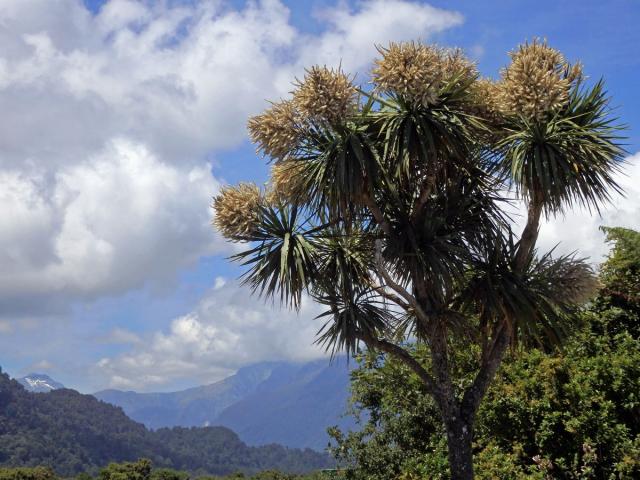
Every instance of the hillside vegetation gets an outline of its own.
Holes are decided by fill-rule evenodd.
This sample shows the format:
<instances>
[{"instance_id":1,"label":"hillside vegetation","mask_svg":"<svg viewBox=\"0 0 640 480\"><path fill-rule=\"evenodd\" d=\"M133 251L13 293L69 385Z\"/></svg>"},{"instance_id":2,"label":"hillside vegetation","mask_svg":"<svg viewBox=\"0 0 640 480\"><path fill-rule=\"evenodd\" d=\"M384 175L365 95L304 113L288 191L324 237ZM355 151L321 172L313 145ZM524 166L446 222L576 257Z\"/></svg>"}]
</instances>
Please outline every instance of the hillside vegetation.
<instances>
[{"instance_id":1,"label":"hillside vegetation","mask_svg":"<svg viewBox=\"0 0 640 480\"><path fill-rule=\"evenodd\" d=\"M99 480L189 480L194 479L203 480L329 480L336 478L334 471L326 471L300 475L283 473L275 470L268 470L249 476L239 472L223 476L194 476L186 472L163 468L153 468L152 462L147 459L140 459L135 462L112 463L100 470L99 474L95 477ZM51 468L41 467L23 467L19 468L0 468L0 480L62 480ZM83 472L76 476L76 480L91 480L93 476Z\"/></svg>"},{"instance_id":2,"label":"hillside vegetation","mask_svg":"<svg viewBox=\"0 0 640 480\"><path fill-rule=\"evenodd\" d=\"M0 372L0 466L50 466L60 475L68 476L83 472L95 473L109 462L133 461L141 457L150 458L158 467L169 467L204 474L227 474L236 471L251 473L274 468L289 472L304 472L331 466L328 456L310 450L289 449L275 444L258 447L249 447L232 431L223 427L161 429L153 432L128 418L121 409L100 401L89 395L83 395L68 389L56 390L45 394L29 393L16 381Z\"/></svg>"}]
</instances>

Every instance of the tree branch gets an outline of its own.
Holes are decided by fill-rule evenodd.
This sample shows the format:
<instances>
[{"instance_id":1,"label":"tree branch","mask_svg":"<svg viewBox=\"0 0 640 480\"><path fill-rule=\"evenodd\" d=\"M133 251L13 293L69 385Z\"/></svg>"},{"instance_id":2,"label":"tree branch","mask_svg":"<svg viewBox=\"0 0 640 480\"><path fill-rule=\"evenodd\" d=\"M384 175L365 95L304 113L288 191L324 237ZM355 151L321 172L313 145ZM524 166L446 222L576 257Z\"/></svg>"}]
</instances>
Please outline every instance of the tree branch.
<instances>
[{"instance_id":1,"label":"tree branch","mask_svg":"<svg viewBox=\"0 0 640 480\"><path fill-rule=\"evenodd\" d=\"M481 401L494 377L500 365L509 343L511 335L505 321L497 330L496 337L493 342L490 350L483 358L480 368L471 386L465 392L461 404L461 410L470 422L474 418Z\"/></svg>"},{"instance_id":2,"label":"tree branch","mask_svg":"<svg viewBox=\"0 0 640 480\"><path fill-rule=\"evenodd\" d=\"M412 312L413 308L408 303L403 300L397 295L394 294L387 291L384 286L376 285L371 285L371 288L384 298L393 302L408 312Z\"/></svg>"},{"instance_id":3,"label":"tree branch","mask_svg":"<svg viewBox=\"0 0 640 480\"><path fill-rule=\"evenodd\" d=\"M377 267L377 271L382 277L387 285L405 300L412 308L418 317L425 322L428 322L429 318L417 301L415 297L411 294L393 279L384 266L384 263L382 257L382 241L378 238L375 242L375 259Z\"/></svg>"},{"instance_id":4,"label":"tree branch","mask_svg":"<svg viewBox=\"0 0 640 480\"><path fill-rule=\"evenodd\" d=\"M390 236L392 235L392 230L391 225L384 215L380 208L369 194L364 194L363 199L364 203L370 211L376 221L380 226L385 233Z\"/></svg>"},{"instance_id":5,"label":"tree branch","mask_svg":"<svg viewBox=\"0 0 640 480\"><path fill-rule=\"evenodd\" d=\"M426 204L433 191L435 184L436 179L435 175L428 175L427 178L415 203L412 212L412 217L415 218L420 212Z\"/></svg>"},{"instance_id":6,"label":"tree branch","mask_svg":"<svg viewBox=\"0 0 640 480\"><path fill-rule=\"evenodd\" d=\"M379 339L369 334L361 333L361 340L370 347L386 353L393 356L401 361L417 374L424 384L430 394L437 398L442 395L430 373L406 350L398 345L383 339Z\"/></svg>"},{"instance_id":7,"label":"tree branch","mask_svg":"<svg viewBox=\"0 0 640 480\"><path fill-rule=\"evenodd\" d=\"M535 246L538 237L540 220L543 206L541 202L536 200L533 195L528 206L527 222L520 238L515 260L515 268L518 273L522 272L526 266L527 260Z\"/></svg>"},{"instance_id":8,"label":"tree branch","mask_svg":"<svg viewBox=\"0 0 640 480\"><path fill-rule=\"evenodd\" d=\"M464 393L461 405L463 413L473 419L482 399L496 374L514 332L509 328L510 322L505 317L492 334L492 342L483 349L480 368L472 384ZM517 273L523 273L526 267L529 258L534 248L538 237L539 227L543 206L542 202L537 200L536 195L532 195L528 208L527 222L521 236L516 254L514 268Z\"/></svg>"},{"instance_id":9,"label":"tree branch","mask_svg":"<svg viewBox=\"0 0 640 480\"><path fill-rule=\"evenodd\" d=\"M432 369L436 377L437 384L442 393L442 397L439 400L438 404L445 418L450 418L456 415L455 412L458 406L455 397L455 393L451 378L447 342L447 328L439 321L432 330L429 338L430 342L430 351L432 363Z\"/></svg>"}]
</instances>

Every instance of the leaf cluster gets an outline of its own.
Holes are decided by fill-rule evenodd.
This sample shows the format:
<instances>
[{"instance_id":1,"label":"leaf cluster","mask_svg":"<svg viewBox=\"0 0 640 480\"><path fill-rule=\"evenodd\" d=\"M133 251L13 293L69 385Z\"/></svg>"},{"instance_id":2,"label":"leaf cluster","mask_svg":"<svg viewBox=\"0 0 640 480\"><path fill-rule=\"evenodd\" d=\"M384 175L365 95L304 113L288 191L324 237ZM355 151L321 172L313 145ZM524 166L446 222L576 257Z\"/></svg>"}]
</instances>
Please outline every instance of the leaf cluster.
<instances>
[{"instance_id":1,"label":"leaf cluster","mask_svg":"<svg viewBox=\"0 0 640 480\"><path fill-rule=\"evenodd\" d=\"M324 306L318 340L330 349L356 352L360 343L378 339L394 341L412 335L424 341L436 327L463 333L485 344L503 328L526 341L558 340L558 326L593 289L593 276L587 264L576 256L537 255L529 239L518 239L511 230L512 221L507 212L511 201L510 188L536 212L552 215L580 204L596 209L620 189L614 180L623 154L617 126L601 81L587 88L559 53L541 41L522 46L512 57L512 65L503 71L503 79L488 86L461 52L412 43L381 48L372 92L350 84L343 72L313 67L296 86L292 101L285 101L249 121L252 137L263 152L270 153L279 121L286 134L274 162L274 178L268 189L282 185L283 191L267 191L250 228L244 227L247 248L232 258L248 267L243 279L256 293L299 309L305 294ZM534 100L551 94L553 101L537 103L535 116L516 112L503 104L520 89ZM547 83L533 84L527 74L529 66ZM228 217L228 211L219 208L219 222Z\"/></svg>"}]
</instances>

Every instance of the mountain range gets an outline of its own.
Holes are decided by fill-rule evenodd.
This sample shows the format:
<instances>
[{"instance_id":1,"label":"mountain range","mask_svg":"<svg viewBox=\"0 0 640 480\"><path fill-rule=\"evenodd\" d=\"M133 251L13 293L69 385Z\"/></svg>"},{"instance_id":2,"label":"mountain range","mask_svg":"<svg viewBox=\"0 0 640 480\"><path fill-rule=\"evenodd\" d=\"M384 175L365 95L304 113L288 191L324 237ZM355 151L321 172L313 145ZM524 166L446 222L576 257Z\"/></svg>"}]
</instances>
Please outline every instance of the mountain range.
<instances>
[{"instance_id":1,"label":"mountain range","mask_svg":"<svg viewBox=\"0 0 640 480\"><path fill-rule=\"evenodd\" d=\"M267 469L276 469L292 472L301 472L330 467L333 463L328 456L309 449L292 449L273 444L257 447L248 446L232 431L224 427L163 428L153 431L127 417L122 409L101 401L90 395L83 395L71 389L54 389L46 393L34 393L28 391L19 383L0 371L0 466L49 466L67 478L84 471L95 475L100 468L111 462L132 461L142 457L149 458L157 467L169 467L188 471L198 475L226 474L236 471L251 473Z\"/></svg>"},{"instance_id":2,"label":"mountain range","mask_svg":"<svg viewBox=\"0 0 640 480\"><path fill-rule=\"evenodd\" d=\"M137 393L132 391L106 390L95 393L96 398L120 407L131 418L153 429L178 426L186 427L215 425L227 427L236 432L243 441L250 445L260 445L276 443L290 447L324 450L328 443L327 427L337 425L347 429L354 426L353 418L343 416L348 407L349 387L349 368L344 358L329 363L326 359L307 363L265 362L242 368L234 375L212 384L169 393Z\"/></svg>"}]
</instances>

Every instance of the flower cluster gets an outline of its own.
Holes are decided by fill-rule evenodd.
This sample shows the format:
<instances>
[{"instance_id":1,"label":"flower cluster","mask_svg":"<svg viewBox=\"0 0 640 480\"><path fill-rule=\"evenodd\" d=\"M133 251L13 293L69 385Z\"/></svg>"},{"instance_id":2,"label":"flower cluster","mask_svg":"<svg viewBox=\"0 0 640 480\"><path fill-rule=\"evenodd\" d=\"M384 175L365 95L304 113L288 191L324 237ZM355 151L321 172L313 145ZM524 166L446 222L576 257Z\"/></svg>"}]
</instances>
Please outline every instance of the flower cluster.
<instances>
[{"instance_id":1,"label":"flower cluster","mask_svg":"<svg viewBox=\"0 0 640 480\"><path fill-rule=\"evenodd\" d=\"M274 104L262 114L252 117L248 123L248 127L251 140L258 145L258 150L276 160L285 158L294 151L298 146L303 133L303 129L301 125L301 117L292 101L282 101Z\"/></svg>"},{"instance_id":2,"label":"flower cluster","mask_svg":"<svg viewBox=\"0 0 640 480\"><path fill-rule=\"evenodd\" d=\"M300 161L291 160L287 160L276 163L272 166L270 180L266 198L268 203L273 204L298 202L304 200L309 193L305 188L304 164Z\"/></svg>"},{"instance_id":3,"label":"flower cluster","mask_svg":"<svg viewBox=\"0 0 640 480\"><path fill-rule=\"evenodd\" d=\"M435 104L438 100L442 88L452 81L461 82L472 80L478 75L475 65L464 56L461 50L454 50L413 42L403 43L391 43L388 48L378 48L382 58L375 60L375 66L372 72L372 77L377 90L381 92L401 95L413 102L427 106Z\"/></svg>"},{"instance_id":4,"label":"flower cluster","mask_svg":"<svg viewBox=\"0 0 640 480\"><path fill-rule=\"evenodd\" d=\"M571 66L559 51L549 46L543 41L535 40L531 43L527 43L518 47L515 51L510 52L511 64L502 71L502 102L507 113L521 115L528 119L535 120L542 120L566 105L572 86L582 78L582 69L580 64Z\"/></svg>"},{"instance_id":5,"label":"flower cluster","mask_svg":"<svg viewBox=\"0 0 640 480\"><path fill-rule=\"evenodd\" d=\"M469 83L472 81L477 79L478 73L476 65L466 57L462 49L456 48L452 49L443 49L443 56L444 65L443 72L443 82L450 82L454 80L460 83Z\"/></svg>"},{"instance_id":6,"label":"flower cluster","mask_svg":"<svg viewBox=\"0 0 640 480\"><path fill-rule=\"evenodd\" d=\"M500 83L488 78L482 78L474 82L470 87L471 99L470 112L475 115L483 119L490 124L497 125L501 123L504 111L504 106L502 103L502 89Z\"/></svg>"},{"instance_id":7,"label":"flower cluster","mask_svg":"<svg viewBox=\"0 0 640 480\"><path fill-rule=\"evenodd\" d=\"M346 117L354 111L357 105L357 91L348 76L341 71L319 66L315 66L307 70L303 80L296 82L296 89L293 93L293 101L298 109L307 119L325 121L331 124L338 124L343 122Z\"/></svg>"},{"instance_id":8,"label":"flower cluster","mask_svg":"<svg viewBox=\"0 0 640 480\"><path fill-rule=\"evenodd\" d=\"M224 187L218 195L214 198L212 206L215 214L213 221L214 226L227 238L231 240L239 241L244 239L253 232L258 221L258 217L260 213L260 207L263 203L263 198L259 187L251 183L241 183L236 186L230 186Z\"/></svg>"}]
</instances>

